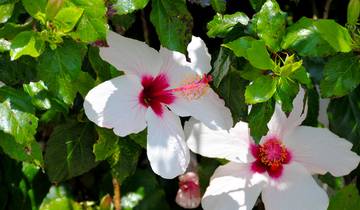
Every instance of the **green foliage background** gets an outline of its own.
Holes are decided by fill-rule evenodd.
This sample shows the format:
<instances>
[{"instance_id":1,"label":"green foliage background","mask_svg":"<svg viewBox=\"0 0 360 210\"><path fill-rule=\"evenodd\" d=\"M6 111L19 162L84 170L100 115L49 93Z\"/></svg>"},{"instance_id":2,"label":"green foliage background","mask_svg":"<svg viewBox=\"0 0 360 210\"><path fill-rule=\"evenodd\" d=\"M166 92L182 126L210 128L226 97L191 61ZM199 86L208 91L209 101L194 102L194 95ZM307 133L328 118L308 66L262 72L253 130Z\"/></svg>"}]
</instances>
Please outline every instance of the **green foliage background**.
<instances>
[{"instance_id":1,"label":"green foliage background","mask_svg":"<svg viewBox=\"0 0 360 210\"><path fill-rule=\"evenodd\" d=\"M76 0L0 0L0 81L6 84L0 90L0 210L11 209L71 210L84 209L111 209L112 178L121 184L123 210L139 209L154 210L180 209L174 201L178 185L177 180L164 180L152 173L146 158L146 131L123 138L116 137L112 131L97 127L87 120L82 107L83 99L87 92L96 85L120 74L117 70L99 57L99 47L106 46L106 32L110 29L127 36L147 42L151 46L158 49L160 44L170 49L185 53L192 34L204 38L212 56L212 66L213 86L231 110L235 122L241 120L249 122L253 138L259 140L268 130L266 125L273 112L275 102L280 103L285 112L292 111L292 101L299 89L299 84L306 88L309 99L309 111L305 124L313 126L325 126L318 122L319 99L330 98L330 103L327 112L331 131L355 144L353 150L360 154L360 35L359 27L360 0L341 1L273 0L191 0ZM331 201L329 210L359 210L360 167L344 178L335 178L328 174L317 178L329 186ZM198 157L202 192L219 161ZM260 202L254 209L264 209ZM253 107L248 114L248 104Z\"/></svg>"}]
</instances>

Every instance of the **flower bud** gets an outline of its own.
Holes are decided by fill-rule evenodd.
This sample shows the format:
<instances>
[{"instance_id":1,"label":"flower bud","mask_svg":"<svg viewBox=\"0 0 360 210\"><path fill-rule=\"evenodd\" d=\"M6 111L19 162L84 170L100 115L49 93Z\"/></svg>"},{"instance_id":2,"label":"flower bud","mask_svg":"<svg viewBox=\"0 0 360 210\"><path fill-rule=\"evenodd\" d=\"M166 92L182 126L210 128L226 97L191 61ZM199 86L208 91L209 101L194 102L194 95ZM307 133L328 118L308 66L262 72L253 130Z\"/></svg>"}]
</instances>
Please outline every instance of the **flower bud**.
<instances>
[{"instance_id":1,"label":"flower bud","mask_svg":"<svg viewBox=\"0 0 360 210\"><path fill-rule=\"evenodd\" d=\"M199 178L197 174L193 172L187 172L179 177L179 189L177 193L176 199L176 203L180 206L187 209L191 209L196 208L200 205L201 199L200 187L199 182Z\"/></svg>"}]
</instances>

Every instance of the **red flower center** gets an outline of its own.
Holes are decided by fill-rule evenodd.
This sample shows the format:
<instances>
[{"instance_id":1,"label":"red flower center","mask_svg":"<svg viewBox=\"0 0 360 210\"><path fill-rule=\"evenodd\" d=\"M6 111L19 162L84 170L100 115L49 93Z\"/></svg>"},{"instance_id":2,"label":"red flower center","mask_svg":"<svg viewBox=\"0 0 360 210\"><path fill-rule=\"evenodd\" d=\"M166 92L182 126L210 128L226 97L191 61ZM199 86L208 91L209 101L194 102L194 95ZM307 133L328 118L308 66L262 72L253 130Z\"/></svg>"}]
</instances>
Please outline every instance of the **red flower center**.
<instances>
[{"instance_id":1,"label":"red flower center","mask_svg":"<svg viewBox=\"0 0 360 210\"><path fill-rule=\"evenodd\" d=\"M291 154L289 151L277 138L271 137L265 143L261 145L251 145L251 151L252 155L257 159L252 163L251 168L254 172L263 173L267 171L270 177L274 178L278 178L281 176L283 169L283 164L288 164L291 159Z\"/></svg>"},{"instance_id":2,"label":"red flower center","mask_svg":"<svg viewBox=\"0 0 360 210\"><path fill-rule=\"evenodd\" d=\"M176 98L175 93L179 93L183 96L191 100L201 96L206 90L206 88L211 80L211 76L204 75L204 78L197 78L187 81L181 86L173 89L169 89L170 85L167 76L164 74L160 74L155 77L147 75L143 76L141 82L143 89L139 95L139 100L140 104L146 107L151 107L155 114L161 117L163 112L163 105L169 105L173 103Z\"/></svg>"}]
</instances>

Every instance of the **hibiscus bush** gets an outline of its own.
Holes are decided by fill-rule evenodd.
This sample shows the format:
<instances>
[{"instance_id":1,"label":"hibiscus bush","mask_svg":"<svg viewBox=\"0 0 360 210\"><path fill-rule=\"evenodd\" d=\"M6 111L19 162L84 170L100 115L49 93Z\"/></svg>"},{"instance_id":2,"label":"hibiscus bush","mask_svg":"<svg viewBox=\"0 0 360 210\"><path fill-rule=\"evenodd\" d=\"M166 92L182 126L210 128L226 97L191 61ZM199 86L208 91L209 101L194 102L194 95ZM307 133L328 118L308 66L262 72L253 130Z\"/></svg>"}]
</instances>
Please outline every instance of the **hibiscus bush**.
<instances>
[{"instance_id":1,"label":"hibiscus bush","mask_svg":"<svg viewBox=\"0 0 360 210\"><path fill-rule=\"evenodd\" d=\"M276 0L26 0L0 0L0 210L78 210L82 209L111 210L172 210L188 208L211 210L292 210L360 210L360 61L360 0Z\"/></svg>"}]
</instances>

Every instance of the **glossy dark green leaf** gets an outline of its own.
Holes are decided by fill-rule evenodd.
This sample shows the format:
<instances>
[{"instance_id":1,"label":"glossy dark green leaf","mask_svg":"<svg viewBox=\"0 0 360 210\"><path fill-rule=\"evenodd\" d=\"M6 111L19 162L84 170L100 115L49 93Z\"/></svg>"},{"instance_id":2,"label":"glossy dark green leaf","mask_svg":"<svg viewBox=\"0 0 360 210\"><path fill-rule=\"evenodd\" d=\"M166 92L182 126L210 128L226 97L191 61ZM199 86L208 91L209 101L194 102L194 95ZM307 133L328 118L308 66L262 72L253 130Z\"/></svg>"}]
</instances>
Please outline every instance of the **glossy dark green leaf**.
<instances>
[{"instance_id":1,"label":"glossy dark green leaf","mask_svg":"<svg viewBox=\"0 0 360 210\"><path fill-rule=\"evenodd\" d=\"M37 57L41 55L45 48L45 43L37 33L32 31L25 31L20 33L12 40L11 41L10 52L11 60L15 60L19 58L24 55L29 55L33 57Z\"/></svg>"},{"instance_id":2,"label":"glossy dark green leaf","mask_svg":"<svg viewBox=\"0 0 360 210\"><path fill-rule=\"evenodd\" d=\"M44 17L45 15L45 11L47 3L47 0L37 0L36 3L32 0L21 0L22 3L27 12L33 17L38 19L40 18L41 20L42 13Z\"/></svg>"},{"instance_id":3,"label":"glossy dark green leaf","mask_svg":"<svg viewBox=\"0 0 360 210\"><path fill-rule=\"evenodd\" d=\"M116 9L117 14L122 15L134 12L134 11L142 9L148 4L149 0L116 0L116 2L117 3L113 4L114 9Z\"/></svg>"},{"instance_id":4,"label":"glossy dark green leaf","mask_svg":"<svg viewBox=\"0 0 360 210\"><path fill-rule=\"evenodd\" d=\"M40 81L38 82L30 82L29 84L25 84L23 85L24 91L28 93L31 97L32 102L37 108L41 109L46 110L51 108L51 102L49 98L48 97L47 92L48 88L47 87L43 82L44 81Z\"/></svg>"},{"instance_id":5,"label":"glossy dark green leaf","mask_svg":"<svg viewBox=\"0 0 360 210\"><path fill-rule=\"evenodd\" d=\"M349 54L340 54L333 57L326 63L323 74L323 78L320 84L321 95L324 97L343 96L355 89L360 83L360 61L359 57L351 53Z\"/></svg>"},{"instance_id":6,"label":"glossy dark green leaf","mask_svg":"<svg viewBox=\"0 0 360 210\"><path fill-rule=\"evenodd\" d=\"M253 9L256 11L259 11L264 3L267 1L265 0L249 0Z\"/></svg>"},{"instance_id":7,"label":"glossy dark green leaf","mask_svg":"<svg viewBox=\"0 0 360 210\"><path fill-rule=\"evenodd\" d=\"M268 100L273 96L276 91L276 88L278 83L278 79L270 76L262 76L253 81L249 86L247 86L245 93L245 102L249 104L254 104L264 102Z\"/></svg>"},{"instance_id":8,"label":"glossy dark green leaf","mask_svg":"<svg viewBox=\"0 0 360 210\"><path fill-rule=\"evenodd\" d=\"M280 51L280 44L283 37L285 33L286 17L286 13L282 12L278 4L275 0L268 0L263 5L260 11L256 14L254 18L256 26L256 31L258 35L261 39L265 41L265 44L269 47L274 51Z\"/></svg>"},{"instance_id":9,"label":"glossy dark green leaf","mask_svg":"<svg viewBox=\"0 0 360 210\"><path fill-rule=\"evenodd\" d=\"M360 205L360 195L358 190L354 184L350 184L339 191L332 197L331 197L329 206L328 210L343 210L358 209Z\"/></svg>"},{"instance_id":10,"label":"glossy dark green leaf","mask_svg":"<svg viewBox=\"0 0 360 210\"><path fill-rule=\"evenodd\" d=\"M218 13L224 13L226 9L226 0L210 0L211 5L214 10Z\"/></svg>"},{"instance_id":11,"label":"glossy dark green leaf","mask_svg":"<svg viewBox=\"0 0 360 210\"><path fill-rule=\"evenodd\" d=\"M69 41L60 46L55 50L46 50L40 58L37 67L38 73L38 77L45 82L51 93L61 99L67 104L72 104L76 94L78 91L74 82L78 80L79 75L81 71L82 60L86 52L86 47L83 45L74 43Z\"/></svg>"},{"instance_id":12,"label":"glossy dark green leaf","mask_svg":"<svg viewBox=\"0 0 360 210\"><path fill-rule=\"evenodd\" d=\"M249 114L248 119L251 135L254 139L256 143L259 143L262 136L266 135L268 131L267 123L269 122L273 114L275 105L273 100L270 100L266 102L253 105Z\"/></svg>"},{"instance_id":13,"label":"glossy dark green leaf","mask_svg":"<svg viewBox=\"0 0 360 210\"><path fill-rule=\"evenodd\" d=\"M224 48L220 48L219 54L218 55L214 63L213 68L212 75L213 79L213 83L215 87L218 87L223 78L224 78L230 69L232 57L233 57L231 52L228 50Z\"/></svg>"},{"instance_id":14,"label":"glossy dark green leaf","mask_svg":"<svg viewBox=\"0 0 360 210\"><path fill-rule=\"evenodd\" d=\"M62 125L59 125L55 128L48 141L45 153L45 167L49 177L52 182L59 182L83 174L96 166L95 157L92 151L93 144L95 143L96 134L93 125L89 123L80 123L72 121L69 121Z\"/></svg>"},{"instance_id":15,"label":"glossy dark green leaf","mask_svg":"<svg viewBox=\"0 0 360 210\"><path fill-rule=\"evenodd\" d=\"M310 88L312 86L312 82L309 74L304 67L300 67L298 70L289 75L290 78L293 79L302 84L305 85Z\"/></svg>"},{"instance_id":16,"label":"glossy dark green leaf","mask_svg":"<svg viewBox=\"0 0 360 210\"><path fill-rule=\"evenodd\" d=\"M276 102L281 105L283 111L287 113L290 113L293 108L293 101L299 90L299 86L297 83L286 78L280 77L278 80L277 91L276 89L275 98Z\"/></svg>"},{"instance_id":17,"label":"glossy dark green leaf","mask_svg":"<svg viewBox=\"0 0 360 210\"><path fill-rule=\"evenodd\" d=\"M95 155L97 161L105 160L111 156L115 153L119 153L120 151L118 144L119 138L120 137L116 136L112 130L98 127L96 129L99 137L96 143L93 147L93 151ZM114 154L116 155L118 155L118 154Z\"/></svg>"},{"instance_id":18,"label":"glossy dark green leaf","mask_svg":"<svg viewBox=\"0 0 360 210\"><path fill-rule=\"evenodd\" d=\"M225 101L226 106L230 108L234 122L237 122L241 120L244 120L247 114L248 107L245 103L245 99L244 97L246 85L249 83L241 78L241 72L240 72L236 70L231 70L225 77L221 83L218 89L219 89L219 93L220 95Z\"/></svg>"},{"instance_id":19,"label":"glossy dark green leaf","mask_svg":"<svg viewBox=\"0 0 360 210\"><path fill-rule=\"evenodd\" d=\"M14 9L14 5L16 4L13 3L10 3L6 4L1 4L0 7L0 23L4 23L8 21L8 20L12 15Z\"/></svg>"},{"instance_id":20,"label":"glossy dark green leaf","mask_svg":"<svg viewBox=\"0 0 360 210\"><path fill-rule=\"evenodd\" d=\"M5 39L7 40L11 40L17 35L21 32L28 30L31 30L31 21L27 21L26 23L22 24L16 24L11 22L7 22L5 25L0 28L0 37Z\"/></svg>"},{"instance_id":21,"label":"glossy dark green leaf","mask_svg":"<svg viewBox=\"0 0 360 210\"><path fill-rule=\"evenodd\" d=\"M150 15L150 19L152 23L155 27L156 31L161 43L161 45L171 50L178 51L182 53L186 53L187 46L191 39L191 33L193 25L193 21L191 15L187 9L186 4L184 0L152 0L152 10Z\"/></svg>"},{"instance_id":22,"label":"glossy dark green leaf","mask_svg":"<svg viewBox=\"0 0 360 210\"><path fill-rule=\"evenodd\" d=\"M214 16L214 17L207 25L208 32L207 33L208 36L213 38L216 37L225 37L236 25L240 24L245 26L248 24L249 20L248 16L245 13L241 12L236 12L236 13L228 15L224 15L218 14Z\"/></svg>"},{"instance_id":23,"label":"glossy dark green leaf","mask_svg":"<svg viewBox=\"0 0 360 210\"><path fill-rule=\"evenodd\" d=\"M315 25L315 20L303 17L298 21L289 27L287 29L285 37L283 39L281 46L284 49L288 49L296 51L299 55L304 56L327 56L335 53L335 50L333 48L322 36ZM329 33L332 34L334 33Z\"/></svg>"}]
</instances>

